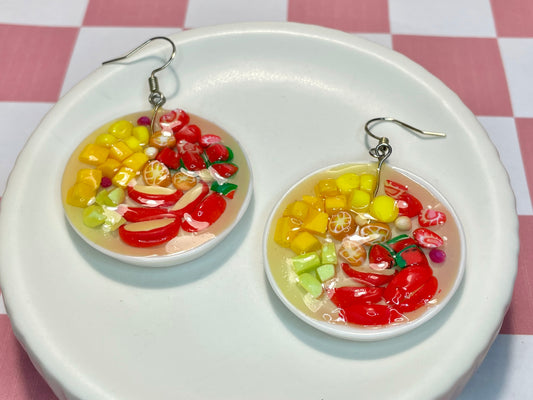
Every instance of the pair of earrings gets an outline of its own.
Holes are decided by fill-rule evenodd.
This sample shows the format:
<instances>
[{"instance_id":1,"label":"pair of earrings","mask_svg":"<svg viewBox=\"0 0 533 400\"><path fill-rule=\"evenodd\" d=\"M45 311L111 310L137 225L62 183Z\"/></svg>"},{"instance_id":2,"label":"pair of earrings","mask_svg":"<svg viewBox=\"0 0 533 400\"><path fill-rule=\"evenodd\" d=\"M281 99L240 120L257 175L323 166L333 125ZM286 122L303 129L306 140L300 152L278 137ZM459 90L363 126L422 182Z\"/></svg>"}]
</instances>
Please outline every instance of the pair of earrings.
<instances>
[{"instance_id":1,"label":"pair of earrings","mask_svg":"<svg viewBox=\"0 0 533 400\"><path fill-rule=\"evenodd\" d=\"M443 133L423 131L394 118L373 118L364 125L365 133L379 143L368 152L378 163L356 163L331 166L310 175L292 187L274 209L267 225L264 245L266 271L272 286L285 304L299 316L330 325L347 324L359 327L395 325L410 321L420 308L443 302L456 286L452 284L461 274L462 246L460 226L451 207L442 196L421 179L407 172L384 164L393 151L388 138L375 135L371 129L378 123L392 123L414 133L442 137ZM250 201L252 189L249 163L237 140L217 126L181 109L164 110L166 99L160 89L156 74L170 65L176 54L175 44L167 37L154 37L122 57L104 62L108 64L128 58L155 40L166 40L171 46L171 55L163 65L152 72L148 80L151 111L131 114L97 129L72 154L63 177L62 195L66 215L72 226L86 242L108 255L129 263L147 266L168 266L191 260L207 252L228 234L243 215ZM408 282L417 282L414 288Z\"/></svg>"}]
</instances>

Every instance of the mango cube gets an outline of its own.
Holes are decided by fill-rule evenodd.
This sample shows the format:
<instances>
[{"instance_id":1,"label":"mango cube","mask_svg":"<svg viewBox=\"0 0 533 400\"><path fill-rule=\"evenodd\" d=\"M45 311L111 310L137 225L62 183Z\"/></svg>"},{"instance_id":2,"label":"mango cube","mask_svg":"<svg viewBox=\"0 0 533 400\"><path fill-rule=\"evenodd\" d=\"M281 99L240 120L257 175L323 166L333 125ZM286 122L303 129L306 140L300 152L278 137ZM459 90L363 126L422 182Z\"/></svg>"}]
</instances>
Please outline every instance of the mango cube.
<instances>
[{"instance_id":1,"label":"mango cube","mask_svg":"<svg viewBox=\"0 0 533 400\"><path fill-rule=\"evenodd\" d=\"M288 248L293 240L296 236L301 228L302 222L294 218L288 217L281 217L277 222L274 237L275 242L284 247Z\"/></svg>"},{"instance_id":2,"label":"mango cube","mask_svg":"<svg viewBox=\"0 0 533 400\"><path fill-rule=\"evenodd\" d=\"M133 125L131 122L124 120L119 120L114 123L109 127L108 132L119 139L124 139L132 135Z\"/></svg>"},{"instance_id":3,"label":"mango cube","mask_svg":"<svg viewBox=\"0 0 533 400\"><path fill-rule=\"evenodd\" d=\"M302 197L302 201L303 201L316 209L323 212L324 208L323 199L315 196L305 195L303 196Z\"/></svg>"},{"instance_id":4,"label":"mango cube","mask_svg":"<svg viewBox=\"0 0 533 400\"><path fill-rule=\"evenodd\" d=\"M322 197L329 196L333 196L339 193L337 185L335 179L330 178L328 179L320 180L315 187L315 191L317 195L317 196Z\"/></svg>"},{"instance_id":5,"label":"mango cube","mask_svg":"<svg viewBox=\"0 0 533 400\"><path fill-rule=\"evenodd\" d=\"M371 174L362 174L360 177L360 185L359 189L363 191L365 191L369 193L373 193L376 185L376 176Z\"/></svg>"},{"instance_id":6,"label":"mango cube","mask_svg":"<svg viewBox=\"0 0 533 400\"><path fill-rule=\"evenodd\" d=\"M96 139L95 140L95 144L105 147L110 147L110 146L118 141L118 139L114 136L108 133L103 133L99 135L98 135Z\"/></svg>"},{"instance_id":7,"label":"mango cube","mask_svg":"<svg viewBox=\"0 0 533 400\"><path fill-rule=\"evenodd\" d=\"M102 176L102 171L97 169L89 169L91 168L85 169L85 168L79 170L77 174L77 182L85 183L90 186L95 190L99 187L101 182Z\"/></svg>"},{"instance_id":8,"label":"mango cube","mask_svg":"<svg viewBox=\"0 0 533 400\"><path fill-rule=\"evenodd\" d=\"M292 264L294 269L297 274L300 274L306 272L312 271L321 265L320 258L316 252L311 252L305 253L292 258Z\"/></svg>"},{"instance_id":9,"label":"mango cube","mask_svg":"<svg viewBox=\"0 0 533 400\"><path fill-rule=\"evenodd\" d=\"M143 148L140 141L136 138L134 136L130 136L124 139L123 140L123 141L131 150L135 152L139 152L143 150Z\"/></svg>"},{"instance_id":10,"label":"mango cube","mask_svg":"<svg viewBox=\"0 0 533 400\"><path fill-rule=\"evenodd\" d=\"M109 150L105 147L97 145L98 144L88 143L82 151L79 156L80 161L88 164L97 166L105 162L109 155Z\"/></svg>"},{"instance_id":11,"label":"mango cube","mask_svg":"<svg viewBox=\"0 0 533 400\"><path fill-rule=\"evenodd\" d=\"M325 209L326 213L330 215L336 212L341 210L345 210L347 207L347 199L345 195L338 195L336 196L330 196L326 197L324 201Z\"/></svg>"},{"instance_id":12,"label":"mango cube","mask_svg":"<svg viewBox=\"0 0 533 400\"><path fill-rule=\"evenodd\" d=\"M105 162L98 166L98 168L102 173L103 176L111 179L118 171L121 167L121 163L118 161L112 158L108 158Z\"/></svg>"},{"instance_id":13,"label":"mango cube","mask_svg":"<svg viewBox=\"0 0 533 400\"><path fill-rule=\"evenodd\" d=\"M307 216L310 208L309 204L303 201L299 200L288 205L283 214L285 216L293 217L303 221Z\"/></svg>"},{"instance_id":14,"label":"mango cube","mask_svg":"<svg viewBox=\"0 0 533 400\"><path fill-rule=\"evenodd\" d=\"M346 173L336 178L336 183L340 193L347 195L351 193L354 189L358 189L360 185L360 176L354 173Z\"/></svg>"},{"instance_id":15,"label":"mango cube","mask_svg":"<svg viewBox=\"0 0 533 400\"><path fill-rule=\"evenodd\" d=\"M132 154L133 154L133 150L131 150L127 144L123 142L119 142L112 144L109 151L110 151L109 156L114 159L121 162L123 161Z\"/></svg>"},{"instance_id":16,"label":"mango cube","mask_svg":"<svg viewBox=\"0 0 533 400\"><path fill-rule=\"evenodd\" d=\"M310 208L307 218L304 221L303 228L314 233L321 234L326 234L329 218L327 213L316 210L317 209Z\"/></svg>"},{"instance_id":17,"label":"mango cube","mask_svg":"<svg viewBox=\"0 0 533 400\"><path fill-rule=\"evenodd\" d=\"M365 211L369 205L371 200L371 196L369 192L358 189L355 189L352 193L349 203L349 208L354 211L358 212Z\"/></svg>"},{"instance_id":18,"label":"mango cube","mask_svg":"<svg viewBox=\"0 0 533 400\"><path fill-rule=\"evenodd\" d=\"M82 182L77 182L68 190L66 198L66 203L76 207L86 207L90 204L94 202L96 191L92 186Z\"/></svg>"},{"instance_id":19,"label":"mango cube","mask_svg":"<svg viewBox=\"0 0 533 400\"><path fill-rule=\"evenodd\" d=\"M141 152L137 152L135 153L134 153L123 161L123 166L127 167L135 171L140 171L143 167L148 161L149 159L147 155L145 153Z\"/></svg>"},{"instance_id":20,"label":"mango cube","mask_svg":"<svg viewBox=\"0 0 533 400\"><path fill-rule=\"evenodd\" d=\"M136 176L136 172L133 170L127 167L122 167L115 175L112 179L112 183L116 186L121 187L123 188L127 186L130 181Z\"/></svg>"},{"instance_id":21,"label":"mango cube","mask_svg":"<svg viewBox=\"0 0 533 400\"><path fill-rule=\"evenodd\" d=\"M398 217L399 211L397 204L395 199L386 195L382 195L375 198L370 205L369 211L372 216L381 222L387 223L392 222Z\"/></svg>"},{"instance_id":22,"label":"mango cube","mask_svg":"<svg viewBox=\"0 0 533 400\"><path fill-rule=\"evenodd\" d=\"M145 145L149 142L150 134L148 128L145 126L139 125L141 126L135 126L132 131L132 135L139 141L141 145Z\"/></svg>"},{"instance_id":23,"label":"mango cube","mask_svg":"<svg viewBox=\"0 0 533 400\"><path fill-rule=\"evenodd\" d=\"M320 243L311 233L304 231L300 231L294 238L291 242L290 245L291 250L297 254L301 254L317 250L321 247Z\"/></svg>"}]
</instances>

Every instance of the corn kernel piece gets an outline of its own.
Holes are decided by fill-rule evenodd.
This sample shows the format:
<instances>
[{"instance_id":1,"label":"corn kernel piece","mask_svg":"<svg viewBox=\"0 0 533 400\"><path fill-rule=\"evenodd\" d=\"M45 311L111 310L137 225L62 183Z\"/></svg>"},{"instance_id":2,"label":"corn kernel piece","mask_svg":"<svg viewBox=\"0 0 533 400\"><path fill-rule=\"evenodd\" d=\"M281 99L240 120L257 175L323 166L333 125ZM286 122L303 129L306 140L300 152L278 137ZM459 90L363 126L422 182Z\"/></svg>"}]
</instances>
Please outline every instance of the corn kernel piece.
<instances>
[{"instance_id":1,"label":"corn kernel piece","mask_svg":"<svg viewBox=\"0 0 533 400\"><path fill-rule=\"evenodd\" d=\"M376 184L376 176L371 174L362 174L360 177L360 190L362 190L372 194L374 191Z\"/></svg>"},{"instance_id":2,"label":"corn kernel piece","mask_svg":"<svg viewBox=\"0 0 533 400\"><path fill-rule=\"evenodd\" d=\"M99 187L101 182L102 176L102 171L97 169L80 169L77 174L77 182L84 183L90 186L95 190Z\"/></svg>"},{"instance_id":3,"label":"corn kernel piece","mask_svg":"<svg viewBox=\"0 0 533 400\"><path fill-rule=\"evenodd\" d=\"M86 207L94 202L96 191L94 188L86 183L80 182L76 182L67 192L66 200L67 204L77 207Z\"/></svg>"},{"instance_id":4,"label":"corn kernel piece","mask_svg":"<svg viewBox=\"0 0 533 400\"><path fill-rule=\"evenodd\" d=\"M310 208L308 215L304 222L303 227L306 230L318 234L324 234L327 230L328 223L329 217L327 213L316 210L317 209Z\"/></svg>"},{"instance_id":5,"label":"corn kernel piece","mask_svg":"<svg viewBox=\"0 0 533 400\"><path fill-rule=\"evenodd\" d=\"M339 195L335 196L330 196L326 197L324 201L326 213L330 215L336 212L341 210L345 210L347 207L347 199L345 195Z\"/></svg>"},{"instance_id":6,"label":"corn kernel piece","mask_svg":"<svg viewBox=\"0 0 533 400\"><path fill-rule=\"evenodd\" d=\"M395 199L386 195L376 196L372 202L369 210L371 215L379 221L386 223L392 222L398 217L399 211L397 204Z\"/></svg>"},{"instance_id":7,"label":"corn kernel piece","mask_svg":"<svg viewBox=\"0 0 533 400\"><path fill-rule=\"evenodd\" d=\"M294 238L290 244L290 249L297 254L301 254L317 250L319 250L321 246L320 242L313 235L306 231L302 231L297 234Z\"/></svg>"},{"instance_id":8,"label":"corn kernel piece","mask_svg":"<svg viewBox=\"0 0 533 400\"><path fill-rule=\"evenodd\" d=\"M109 155L109 149L92 143L87 144L79 156L80 161L88 164L97 166L105 162Z\"/></svg>"},{"instance_id":9,"label":"corn kernel piece","mask_svg":"<svg viewBox=\"0 0 533 400\"><path fill-rule=\"evenodd\" d=\"M103 176L111 179L117 173L121 166L120 162L112 158L108 158L106 161L97 167L101 171Z\"/></svg>"},{"instance_id":10,"label":"corn kernel piece","mask_svg":"<svg viewBox=\"0 0 533 400\"><path fill-rule=\"evenodd\" d=\"M335 179L330 178L328 179L320 180L315 187L315 191L318 197L332 196L338 194L338 188Z\"/></svg>"},{"instance_id":11,"label":"corn kernel piece","mask_svg":"<svg viewBox=\"0 0 533 400\"><path fill-rule=\"evenodd\" d=\"M141 145L146 145L149 141L150 136L148 128L145 126L135 126L132 131L132 135L139 141Z\"/></svg>"},{"instance_id":12,"label":"corn kernel piece","mask_svg":"<svg viewBox=\"0 0 533 400\"><path fill-rule=\"evenodd\" d=\"M133 150L130 149L126 143L122 142L118 142L110 146L110 152L109 156L112 158L121 162L123 161L132 154L133 154Z\"/></svg>"},{"instance_id":13,"label":"corn kernel piece","mask_svg":"<svg viewBox=\"0 0 533 400\"><path fill-rule=\"evenodd\" d=\"M369 192L358 189L355 189L352 193L349 202L349 208L354 211L361 212L367 210L371 200L371 196Z\"/></svg>"},{"instance_id":14,"label":"corn kernel piece","mask_svg":"<svg viewBox=\"0 0 533 400\"><path fill-rule=\"evenodd\" d=\"M133 125L131 122L124 120L119 120L114 123L109 127L108 132L114 136L119 139L124 139L132 135Z\"/></svg>"},{"instance_id":15,"label":"corn kernel piece","mask_svg":"<svg viewBox=\"0 0 533 400\"><path fill-rule=\"evenodd\" d=\"M274 241L283 247L288 248L293 240L300 230L302 223L298 220L294 218L288 217L283 217L278 219L274 236Z\"/></svg>"},{"instance_id":16,"label":"corn kernel piece","mask_svg":"<svg viewBox=\"0 0 533 400\"><path fill-rule=\"evenodd\" d=\"M288 205L284 211L283 215L296 218L302 221L307 217L309 210L310 206L306 202L299 200L296 201Z\"/></svg>"},{"instance_id":17,"label":"corn kernel piece","mask_svg":"<svg viewBox=\"0 0 533 400\"><path fill-rule=\"evenodd\" d=\"M320 211L324 211L324 203L323 199L315 196L306 195L302 195L302 200L311 206Z\"/></svg>"},{"instance_id":18,"label":"corn kernel piece","mask_svg":"<svg viewBox=\"0 0 533 400\"><path fill-rule=\"evenodd\" d=\"M136 172L133 170L127 167L123 166L115 175L112 179L112 183L116 186L121 187L123 188L127 186L130 181L136 176Z\"/></svg>"},{"instance_id":19,"label":"corn kernel piece","mask_svg":"<svg viewBox=\"0 0 533 400\"><path fill-rule=\"evenodd\" d=\"M103 133L99 135L98 135L96 139L95 140L95 144L105 147L109 147L113 144L119 141L116 137L109 133Z\"/></svg>"},{"instance_id":20,"label":"corn kernel piece","mask_svg":"<svg viewBox=\"0 0 533 400\"><path fill-rule=\"evenodd\" d=\"M135 171L136 172L140 171L143 167L148 161L149 159L147 155L142 152L137 152L135 153L134 153L123 161L123 166L127 167Z\"/></svg>"},{"instance_id":21,"label":"corn kernel piece","mask_svg":"<svg viewBox=\"0 0 533 400\"><path fill-rule=\"evenodd\" d=\"M358 174L352 173L346 173L336 178L336 183L338 188L341 193L347 195L351 193L354 189L358 189L360 185L360 178Z\"/></svg>"}]
</instances>

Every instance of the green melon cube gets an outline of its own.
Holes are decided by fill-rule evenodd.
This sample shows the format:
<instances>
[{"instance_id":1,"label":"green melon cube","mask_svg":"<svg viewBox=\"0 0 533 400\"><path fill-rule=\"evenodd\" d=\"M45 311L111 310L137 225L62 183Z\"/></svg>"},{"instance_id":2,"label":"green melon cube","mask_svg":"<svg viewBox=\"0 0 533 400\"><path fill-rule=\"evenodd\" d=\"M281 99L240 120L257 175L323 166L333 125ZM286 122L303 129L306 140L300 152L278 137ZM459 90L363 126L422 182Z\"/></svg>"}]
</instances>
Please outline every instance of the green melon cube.
<instances>
[{"instance_id":1,"label":"green melon cube","mask_svg":"<svg viewBox=\"0 0 533 400\"><path fill-rule=\"evenodd\" d=\"M298 280L299 284L313 297L316 298L321 295L323 290L321 282L312 274L306 272L299 275Z\"/></svg>"},{"instance_id":2,"label":"green melon cube","mask_svg":"<svg viewBox=\"0 0 533 400\"><path fill-rule=\"evenodd\" d=\"M337 262L337 258L336 251L334 243L330 242L323 243L321 257L322 264L336 264Z\"/></svg>"},{"instance_id":3,"label":"green melon cube","mask_svg":"<svg viewBox=\"0 0 533 400\"><path fill-rule=\"evenodd\" d=\"M309 252L293 257L292 259L293 267L296 273L299 274L313 270L321 265L320 258L316 252Z\"/></svg>"},{"instance_id":4,"label":"green melon cube","mask_svg":"<svg viewBox=\"0 0 533 400\"><path fill-rule=\"evenodd\" d=\"M335 275L335 266L332 264L324 264L319 267L318 267L316 271L319 278L321 282L324 282L334 277Z\"/></svg>"},{"instance_id":5,"label":"green melon cube","mask_svg":"<svg viewBox=\"0 0 533 400\"><path fill-rule=\"evenodd\" d=\"M101 225L106 221L106 217L103 209L100 205L96 204L87 207L83 210L82 215L82 219L84 224L89 227L93 228L97 227Z\"/></svg>"}]
</instances>

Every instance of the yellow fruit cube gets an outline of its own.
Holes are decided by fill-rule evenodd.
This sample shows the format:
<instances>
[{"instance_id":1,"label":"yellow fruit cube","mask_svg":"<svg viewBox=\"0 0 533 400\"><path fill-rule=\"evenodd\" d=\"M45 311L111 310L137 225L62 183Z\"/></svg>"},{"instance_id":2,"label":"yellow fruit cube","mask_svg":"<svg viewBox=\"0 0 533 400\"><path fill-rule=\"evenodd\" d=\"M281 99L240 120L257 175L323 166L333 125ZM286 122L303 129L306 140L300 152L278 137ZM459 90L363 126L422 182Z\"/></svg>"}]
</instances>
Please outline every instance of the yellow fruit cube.
<instances>
[{"instance_id":1,"label":"yellow fruit cube","mask_svg":"<svg viewBox=\"0 0 533 400\"><path fill-rule=\"evenodd\" d=\"M315 187L315 191L318 197L332 196L338 194L338 188L335 179L330 178L328 179L320 180Z\"/></svg>"},{"instance_id":2,"label":"yellow fruit cube","mask_svg":"<svg viewBox=\"0 0 533 400\"><path fill-rule=\"evenodd\" d=\"M290 249L297 254L301 254L320 249L321 245L317 238L308 232L302 231L297 234L290 244Z\"/></svg>"},{"instance_id":3,"label":"yellow fruit cube","mask_svg":"<svg viewBox=\"0 0 533 400\"><path fill-rule=\"evenodd\" d=\"M335 196L330 196L326 197L324 201L326 213L330 215L336 212L341 210L345 210L347 207L347 199L345 195L339 195Z\"/></svg>"},{"instance_id":4,"label":"yellow fruit cube","mask_svg":"<svg viewBox=\"0 0 533 400\"><path fill-rule=\"evenodd\" d=\"M85 163L96 166L102 164L107 159L109 154L109 150L105 147L95 144L91 143L86 145L79 156L79 160Z\"/></svg>"},{"instance_id":5,"label":"yellow fruit cube","mask_svg":"<svg viewBox=\"0 0 533 400\"><path fill-rule=\"evenodd\" d=\"M376 176L371 174L362 174L360 177L360 189L369 193L373 194L376 184Z\"/></svg>"},{"instance_id":6,"label":"yellow fruit cube","mask_svg":"<svg viewBox=\"0 0 533 400\"><path fill-rule=\"evenodd\" d=\"M103 176L111 179L117 173L121 166L120 162L112 158L108 158L106 161L97 167L101 171Z\"/></svg>"},{"instance_id":7,"label":"yellow fruit cube","mask_svg":"<svg viewBox=\"0 0 533 400\"><path fill-rule=\"evenodd\" d=\"M136 172L133 170L127 167L123 166L115 175L112 179L112 183L116 186L121 187L123 188L127 186L130 181L136 176Z\"/></svg>"},{"instance_id":8,"label":"yellow fruit cube","mask_svg":"<svg viewBox=\"0 0 533 400\"><path fill-rule=\"evenodd\" d=\"M147 155L142 152L137 152L135 153L134 153L123 161L123 166L127 167L135 171L136 172L140 171L143 167L148 161L149 159Z\"/></svg>"},{"instance_id":9,"label":"yellow fruit cube","mask_svg":"<svg viewBox=\"0 0 533 400\"><path fill-rule=\"evenodd\" d=\"M111 134L107 133L102 133L96 138L95 143L96 144L105 147L109 147L113 144L117 142L118 140L116 137Z\"/></svg>"},{"instance_id":10,"label":"yellow fruit cube","mask_svg":"<svg viewBox=\"0 0 533 400\"><path fill-rule=\"evenodd\" d=\"M109 127L108 132L119 139L124 139L132 135L133 125L131 122L124 120L119 120L114 123Z\"/></svg>"},{"instance_id":11,"label":"yellow fruit cube","mask_svg":"<svg viewBox=\"0 0 533 400\"><path fill-rule=\"evenodd\" d=\"M354 173L346 173L336 178L336 183L338 188L341 193L347 195L351 193L354 189L358 189L360 185L360 176Z\"/></svg>"},{"instance_id":12,"label":"yellow fruit cube","mask_svg":"<svg viewBox=\"0 0 533 400\"><path fill-rule=\"evenodd\" d=\"M299 200L296 201L288 205L284 211L283 215L296 218L302 221L307 217L309 210L310 206L306 202Z\"/></svg>"},{"instance_id":13,"label":"yellow fruit cube","mask_svg":"<svg viewBox=\"0 0 533 400\"><path fill-rule=\"evenodd\" d=\"M399 209L395 199L386 195L382 195L375 198L370 205L370 214L379 221L387 223L393 222L397 218L399 213Z\"/></svg>"},{"instance_id":14,"label":"yellow fruit cube","mask_svg":"<svg viewBox=\"0 0 533 400\"><path fill-rule=\"evenodd\" d=\"M327 213L311 208L310 209L307 217L304 221L303 228L308 231L319 234L324 234L327 230L328 223L329 217Z\"/></svg>"},{"instance_id":15,"label":"yellow fruit cube","mask_svg":"<svg viewBox=\"0 0 533 400\"><path fill-rule=\"evenodd\" d=\"M323 211L324 209L323 199L315 196L305 195L303 197L302 195L302 200L311 206L320 211Z\"/></svg>"},{"instance_id":16,"label":"yellow fruit cube","mask_svg":"<svg viewBox=\"0 0 533 400\"><path fill-rule=\"evenodd\" d=\"M300 230L302 225L301 221L291 217L283 217L278 219L274 236L274 241L283 247L290 247L291 243L296 236Z\"/></svg>"},{"instance_id":17,"label":"yellow fruit cube","mask_svg":"<svg viewBox=\"0 0 533 400\"><path fill-rule=\"evenodd\" d=\"M369 192L358 189L354 189L352 193L349 203L349 208L354 211L361 212L367 210L371 200L371 196Z\"/></svg>"},{"instance_id":18,"label":"yellow fruit cube","mask_svg":"<svg viewBox=\"0 0 533 400\"><path fill-rule=\"evenodd\" d=\"M80 169L77 174L77 182L87 184L95 190L99 187L101 182L102 176L102 171L97 169L91 169Z\"/></svg>"},{"instance_id":19,"label":"yellow fruit cube","mask_svg":"<svg viewBox=\"0 0 533 400\"><path fill-rule=\"evenodd\" d=\"M143 150L143 148L139 140L133 136L130 136L122 140L124 141L122 142L126 143L129 148L135 152L139 152Z\"/></svg>"},{"instance_id":20,"label":"yellow fruit cube","mask_svg":"<svg viewBox=\"0 0 533 400\"><path fill-rule=\"evenodd\" d=\"M78 207L86 207L94 201L96 193L96 190L90 185L86 183L81 182L77 182L68 190L66 200L67 204Z\"/></svg>"},{"instance_id":21,"label":"yellow fruit cube","mask_svg":"<svg viewBox=\"0 0 533 400\"><path fill-rule=\"evenodd\" d=\"M132 135L142 144L140 145L145 145L149 142L150 134L148 128L145 126L136 126L133 128Z\"/></svg>"},{"instance_id":22,"label":"yellow fruit cube","mask_svg":"<svg viewBox=\"0 0 533 400\"><path fill-rule=\"evenodd\" d=\"M110 146L110 152L109 156L112 158L121 162L123 161L128 157L133 154L133 150L131 150L127 144L121 141Z\"/></svg>"}]
</instances>

